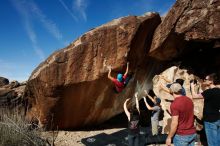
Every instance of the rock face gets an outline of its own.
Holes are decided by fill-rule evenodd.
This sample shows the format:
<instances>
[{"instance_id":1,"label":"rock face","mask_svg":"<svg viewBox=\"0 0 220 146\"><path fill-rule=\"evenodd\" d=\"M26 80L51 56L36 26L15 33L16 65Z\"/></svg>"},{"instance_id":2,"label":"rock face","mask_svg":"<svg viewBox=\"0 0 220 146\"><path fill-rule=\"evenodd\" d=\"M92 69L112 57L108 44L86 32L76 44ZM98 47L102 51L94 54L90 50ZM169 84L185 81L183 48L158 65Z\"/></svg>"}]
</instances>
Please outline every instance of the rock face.
<instances>
[{"instance_id":1,"label":"rock face","mask_svg":"<svg viewBox=\"0 0 220 146\"><path fill-rule=\"evenodd\" d=\"M27 119L38 119L42 126L64 129L69 128L78 128L86 126L99 124L122 112L125 99L133 96L134 90L151 89L153 75L160 74L161 69L170 68L161 74L173 81L177 78L184 78L185 82L184 86L187 90L187 95L190 96L189 91L189 79L197 77L190 74L193 73L198 76L202 76L209 72L220 72L220 0L178 0L160 24L160 16L155 13L149 13L139 17L130 16L114 20L111 22L89 31L75 41L67 47L54 53L34 70L27 84L25 94L29 103L27 114ZM133 74L133 77L123 92L118 94L114 93L113 88L113 84L107 78L107 66L111 65L113 70L112 75L116 76L118 72L124 72L127 60L130 62L130 70ZM165 116L163 122L164 126L163 130L166 134L169 127L170 118L166 111L169 107L170 103L165 102L164 98L172 98L170 95L161 91L157 84L167 84L156 76L153 80L153 88L157 95L161 97ZM203 101L195 101L195 115L201 120ZM173 62L177 63L183 70L176 67L171 68ZM14 83L15 87L18 84Z\"/></svg>"},{"instance_id":2,"label":"rock face","mask_svg":"<svg viewBox=\"0 0 220 146\"><path fill-rule=\"evenodd\" d=\"M157 28L154 34L152 43L149 55L160 60L166 61L168 63L165 68L169 68L161 74L173 81L177 78L181 78L185 80L184 86L187 92L187 96L191 97L189 90L189 80L195 77L192 73L198 76L203 77L208 74L213 72L220 73L220 31L220 1L216 0L178 0L171 9L161 23ZM164 117L162 122L164 134L169 132L171 119L167 111L170 107L170 103L165 101L163 98L172 99L172 96L162 90L158 85L162 84L165 85L165 81L160 79L159 76L154 76L153 82L154 90L158 96L162 98L162 105L164 112ZM203 101L201 100L194 100L194 113L198 119L202 119ZM176 67L171 67L170 69L171 64L176 64L182 68L181 70ZM201 130L202 126L197 122L197 129Z\"/></svg>"},{"instance_id":3,"label":"rock face","mask_svg":"<svg viewBox=\"0 0 220 146\"><path fill-rule=\"evenodd\" d=\"M0 78L0 87L5 85L9 84L9 80L7 78L1 77Z\"/></svg>"},{"instance_id":4,"label":"rock face","mask_svg":"<svg viewBox=\"0 0 220 146\"><path fill-rule=\"evenodd\" d=\"M29 105L27 117L30 119L33 118L37 118L43 126L51 127L57 127L60 129L73 128L77 128L89 125L95 125L105 121L123 111L123 103L127 97L132 97L134 91L137 86L135 79L140 79L139 85L143 87L146 76L143 75L145 69L151 65L145 57L147 51L149 51L154 30L160 24L160 18L158 14L154 13L148 13L140 17L130 16L114 20L111 22L94 29L88 32L79 38L67 47L54 53L34 70L28 82L25 94L28 98ZM113 70L112 75L115 76L119 72L124 72L127 60L130 62L130 71L133 72L133 77L123 92L118 94L114 93L113 89L113 85L107 77L107 66L111 65ZM52 119L52 125L49 124Z\"/></svg>"},{"instance_id":5,"label":"rock face","mask_svg":"<svg viewBox=\"0 0 220 146\"><path fill-rule=\"evenodd\" d=\"M16 108L14 107L18 108L20 107L24 109L24 104L23 106L24 101L23 100L23 96L26 85L25 83L20 83L17 81L13 81L11 82L10 83L10 84L5 85L1 87L0 88L0 108L4 107L5 108Z\"/></svg>"},{"instance_id":6,"label":"rock face","mask_svg":"<svg viewBox=\"0 0 220 146\"><path fill-rule=\"evenodd\" d=\"M183 54L191 52L191 49L200 49L200 53L202 49L220 48L220 0L178 0L161 23L156 30L154 35L153 40L150 51L150 55L158 59L163 60L170 60Z\"/></svg>"},{"instance_id":7,"label":"rock face","mask_svg":"<svg viewBox=\"0 0 220 146\"><path fill-rule=\"evenodd\" d=\"M199 82L198 83L195 89L196 91L194 92L199 93L201 87L201 81L198 77L193 75L194 74L189 74L187 70L178 68L179 67L174 66L172 67L171 67L162 72L160 75L172 82L167 82L162 78L158 75L156 75L153 79L153 89L156 95L161 98L161 102L162 108L164 112L164 116L162 122L161 120L161 124L163 127L163 132L165 133L169 133L170 127L171 117L168 112L169 111L170 113L170 106L171 102L166 101L165 99L172 100L174 100L173 96L170 94L164 91L161 87L161 85L165 87L166 87L166 85L173 82L177 79L179 78L184 80L184 82L183 86L186 91L186 96L190 97L192 100L192 97L190 89L190 80L195 79ZM194 104L194 115L200 120L202 119L203 103L204 102L203 99L196 99L198 100L193 100ZM198 123L196 123L196 126L197 130L201 130L202 127L203 126Z\"/></svg>"}]
</instances>

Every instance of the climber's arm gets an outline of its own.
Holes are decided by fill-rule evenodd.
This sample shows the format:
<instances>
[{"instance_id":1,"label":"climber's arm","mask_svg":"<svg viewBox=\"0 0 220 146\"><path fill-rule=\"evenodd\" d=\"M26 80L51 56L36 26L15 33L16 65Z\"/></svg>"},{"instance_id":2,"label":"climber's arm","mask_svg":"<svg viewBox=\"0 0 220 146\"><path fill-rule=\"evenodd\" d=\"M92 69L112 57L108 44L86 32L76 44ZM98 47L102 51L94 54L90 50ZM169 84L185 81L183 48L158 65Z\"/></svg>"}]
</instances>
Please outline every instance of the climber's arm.
<instances>
[{"instance_id":1,"label":"climber's arm","mask_svg":"<svg viewBox=\"0 0 220 146\"><path fill-rule=\"evenodd\" d=\"M204 98L202 94L200 93L201 94L196 94L195 91L194 86L196 85L194 83L190 83L191 89L192 98L195 99L203 99Z\"/></svg>"},{"instance_id":2,"label":"climber's arm","mask_svg":"<svg viewBox=\"0 0 220 146\"><path fill-rule=\"evenodd\" d=\"M167 98L163 99L167 102L173 102L175 100L171 99L165 99Z\"/></svg>"},{"instance_id":3,"label":"climber's arm","mask_svg":"<svg viewBox=\"0 0 220 146\"><path fill-rule=\"evenodd\" d=\"M156 102L153 97L148 94L146 90L144 90L145 93L148 98L155 104L156 104Z\"/></svg>"},{"instance_id":4,"label":"climber's arm","mask_svg":"<svg viewBox=\"0 0 220 146\"><path fill-rule=\"evenodd\" d=\"M135 95L136 107L139 113L140 113L139 105L138 96L138 92L136 92Z\"/></svg>"},{"instance_id":5,"label":"climber's arm","mask_svg":"<svg viewBox=\"0 0 220 146\"><path fill-rule=\"evenodd\" d=\"M146 97L143 97L144 99L145 104L148 110L153 110L153 106L152 108L148 103L147 104Z\"/></svg>"},{"instance_id":6,"label":"climber's arm","mask_svg":"<svg viewBox=\"0 0 220 146\"><path fill-rule=\"evenodd\" d=\"M128 73L129 67L129 62L127 62L127 66L126 71L124 74L125 77Z\"/></svg>"},{"instance_id":7,"label":"climber's arm","mask_svg":"<svg viewBox=\"0 0 220 146\"><path fill-rule=\"evenodd\" d=\"M160 88L166 92L170 94L171 94L170 90L166 87L165 87L161 84L160 83Z\"/></svg>"},{"instance_id":8,"label":"climber's arm","mask_svg":"<svg viewBox=\"0 0 220 146\"><path fill-rule=\"evenodd\" d=\"M114 79L111 75L111 66L108 67L109 71L108 74L108 78L113 81Z\"/></svg>"},{"instance_id":9,"label":"climber's arm","mask_svg":"<svg viewBox=\"0 0 220 146\"><path fill-rule=\"evenodd\" d=\"M172 83L172 81L171 81L165 77L161 75L160 74L160 78L161 78L167 82L170 83Z\"/></svg>"},{"instance_id":10,"label":"climber's arm","mask_svg":"<svg viewBox=\"0 0 220 146\"><path fill-rule=\"evenodd\" d=\"M124 107L123 105L125 113L129 121L130 121L130 113L127 108L127 102L131 99L126 99L125 103L124 101Z\"/></svg>"}]
</instances>

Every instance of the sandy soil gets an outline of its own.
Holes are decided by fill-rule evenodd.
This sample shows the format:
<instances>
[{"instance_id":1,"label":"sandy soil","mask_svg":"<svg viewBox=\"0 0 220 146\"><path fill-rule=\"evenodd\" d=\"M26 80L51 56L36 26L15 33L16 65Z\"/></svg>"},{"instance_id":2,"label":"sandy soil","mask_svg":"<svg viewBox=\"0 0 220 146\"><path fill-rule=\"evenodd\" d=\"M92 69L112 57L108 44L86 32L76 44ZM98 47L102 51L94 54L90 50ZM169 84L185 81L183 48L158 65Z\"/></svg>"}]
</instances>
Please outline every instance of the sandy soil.
<instances>
[{"instance_id":1,"label":"sandy soil","mask_svg":"<svg viewBox=\"0 0 220 146\"><path fill-rule=\"evenodd\" d=\"M104 133L109 134L119 131L125 128L114 128L112 129L107 129L91 131L63 131L55 132L55 138L56 136L55 142L55 146L83 146L85 145L81 143L81 139L84 138L94 136L104 132ZM52 132L45 132L46 137L51 137L49 138L50 140L48 141L51 141L51 138L53 134Z\"/></svg>"},{"instance_id":2,"label":"sandy soil","mask_svg":"<svg viewBox=\"0 0 220 146\"><path fill-rule=\"evenodd\" d=\"M81 144L81 139L84 138L94 136L104 132L104 133L109 134L111 134L121 130L125 128L115 128L111 129L96 130L92 131L60 131L54 135L56 136L55 142L55 146L85 146L82 142ZM45 134L50 137L52 136L52 132L46 132ZM161 144L156 146L166 146ZM150 145L148 146L153 146L151 145ZM51 142L51 139L50 140Z\"/></svg>"},{"instance_id":3,"label":"sandy soil","mask_svg":"<svg viewBox=\"0 0 220 146\"><path fill-rule=\"evenodd\" d=\"M69 146L71 145L67 145L69 144L76 146L83 146L85 145L81 143L81 139L87 137L93 136L101 133L104 132L107 134L110 134L120 130L122 129L107 129L109 130L105 130L91 131L85 131L71 132L67 133L63 132L60 132L58 135L57 140L55 144L61 146ZM67 139L63 138L66 137L67 137Z\"/></svg>"}]
</instances>

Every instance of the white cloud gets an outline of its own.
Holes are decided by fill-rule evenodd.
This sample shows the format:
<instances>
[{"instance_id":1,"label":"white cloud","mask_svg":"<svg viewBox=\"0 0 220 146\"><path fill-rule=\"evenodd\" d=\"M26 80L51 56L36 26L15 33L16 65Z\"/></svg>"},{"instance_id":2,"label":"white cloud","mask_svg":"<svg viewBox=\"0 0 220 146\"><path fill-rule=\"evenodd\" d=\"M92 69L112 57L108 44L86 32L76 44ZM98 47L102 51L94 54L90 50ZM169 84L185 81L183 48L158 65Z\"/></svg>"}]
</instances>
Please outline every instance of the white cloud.
<instances>
[{"instance_id":1,"label":"white cloud","mask_svg":"<svg viewBox=\"0 0 220 146\"><path fill-rule=\"evenodd\" d=\"M28 8L30 12L31 10L43 25L48 32L52 34L52 36L53 36L58 40L62 40L62 34L59 30L57 26L53 21L48 18L47 17L39 8L33 1L28 1L29 3L28 2L29 7Z\"/></svg>"},{"instance_id":2,"label":"white cloud","mask_svg":"<svg viewBox=\"0 0 220 146\"><path fill-rule=\"evenodd\" d=\"M31 22L26 20L25 23L25 28L32 43L34 50L36 54L40 59L41 61L45 60L45 55L42 49L38 46L37 39L36 35L33 29L32 30L32 25L29 23Z\"/></svg>"},{"instance_id":3,"label":"white cloud","mask_svg":"<svg viewBox=\"0 0 220 146\"><path fill-rule=\"evenodd\" d=\"M45 56L43 50L40 49L37 44L38 44L37 41L37 37L35 32L33 28L32 27L31 19L30 18L29 11L26 1L12 0L12 3L15 7L21 16L23 20L24 26L25 29L29 38L32 43L32 45L36 54L40 59L42 62L45 58Z\"/></svg>"},{"instance_id":4,"label":"white cloud","mask_svg":"<svg viewBox=\"0 0 220 146\"><path fill-rule=\"evenodd\" d=\"M86 0L74 0L73 3L73 8L72 6L73 11L76 10L77 10L82 17L86 22L87 19L86 10L88 3Z\"/></svg>"},{"instance_id":5,"label":"white cloud","mask_svg":"<svg viewBox=\"0 0 220 146\"><path fill-rule=\"evenodd\" d=\"M55 23L46 16L33 0L11 0L13 4L21 16L23 20L24 26L29 38L31 41L35 52L41 60L41 61L45 59L45 56L43 51L38 45L38 41L37 36L33 28L32 20L33 18L31 17L37 18L37 20L41 22L42 25L50 34L64 45L65 45L65 40L64 42L62 34Z\"/></svg>"},{"instance_id":6,"label":"white cloud","mask_svg":"<svg viewBox=\"0 0 220 146\"><path fill-rule=\"evenodd\" d=\"M59 0L59 1L62 5L64 8L75 21L79 21L78 20L77 18L67 6L64 2L63 0Z\"/></svg>"},{"instance_id":7,"label":"white cloud","mask_svg":"<svg viewBox=\"0 0 220 146\"><path fill-rule=\"evenodd\" d=\"M86 10L88 6L88 1L86 0L73 0L72 3L72 10L68 8L68 7L64 1L65 0L59 0L60 4L61 3L64 8L72 18L76 21L78 21L78 18L80 18L84 20L85 21L87 21L87 17Z\"/></svg>"},{"instance_id":8,"label":"white cloud","mask_svg":"<svg viewBox=\"0 0 220 146\"><path fill-rule=\"evenodd\" d=\"M87 20L87 18L86 9L88 5L88 4L87 0L74 0L73 3L73 7L72 8L74 12L76 10L82 17L86 22Z\"/></svg>"},{"instance_id":9,"label":"white cloud","mask_svg":"<svg viewBox=\"0 0 220 146\"><path fill-rule=\"evenodd\" d=\"M28 17L25 17L24 22L25 30L26 30L29 37L29 38L33 44L34 45L38 44L37 43L37 37L32 27L32 25Z\"/></svg>"}]
</instances>

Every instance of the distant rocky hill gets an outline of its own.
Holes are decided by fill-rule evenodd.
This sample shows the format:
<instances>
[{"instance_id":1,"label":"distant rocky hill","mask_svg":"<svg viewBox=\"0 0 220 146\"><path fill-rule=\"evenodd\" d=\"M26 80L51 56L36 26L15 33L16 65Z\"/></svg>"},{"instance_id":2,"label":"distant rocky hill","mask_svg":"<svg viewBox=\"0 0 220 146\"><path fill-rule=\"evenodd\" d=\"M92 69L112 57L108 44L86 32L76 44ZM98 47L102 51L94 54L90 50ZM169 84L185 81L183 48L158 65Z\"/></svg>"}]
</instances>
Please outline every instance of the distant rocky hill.
<instances>
[{"instance_id":1,"label":"distant rocky hill","mask_svg":"<svg viewBox=\"0 0 220 146\"><path fill-rule=\"evenodd\" d=\"M32 73L28 81L25 91L25 96L28 100L28 109L27 118L32 119L38 119L42 126L51 127L57 127L61 129L78 128L90 125L96 125L105 121L118 114L123 112L123 103L126 98L132 97L135 90L141 91L153 87L157 94L167 95L162 94L156 85L158 83L156 78L152 84L153 77L171 66L175 65L185 69L184 73L180 72L174 72L169 75L174 80L178 77L188 78L189 75L198 78L209 72L219 72L220 66L220 1L212 0L177 0L162 22L158 13L147 13L142 16L130 16L117 19L87 32L65 48L55 52L37 67ZM126 61L130 61L130 72L134 75L122 93L116 94L113 90L113 84L107 78L107 65L112 65L114 77L119 72L125 71ZM203 104L201 102L194 104ZM164 107L168 108L166 103ZM190 80L186 79L187 83ZM200 109L202 105L197 108Z\"/></svg>"},{"instance_id":2,"label":"distant rocky hill","mask_svg":"<svg viewBox=\"0 0 220 146\"><path fill-rule=\"evenodd\" d=\"M0 77L0 108L11 108L18 107L25 108L24 104L24 100L23 96L24 94L24 90L26 86L26 82L20 83L17 81L13 81L9 82L8 78Z\"/></svg>"}]
</instances>

